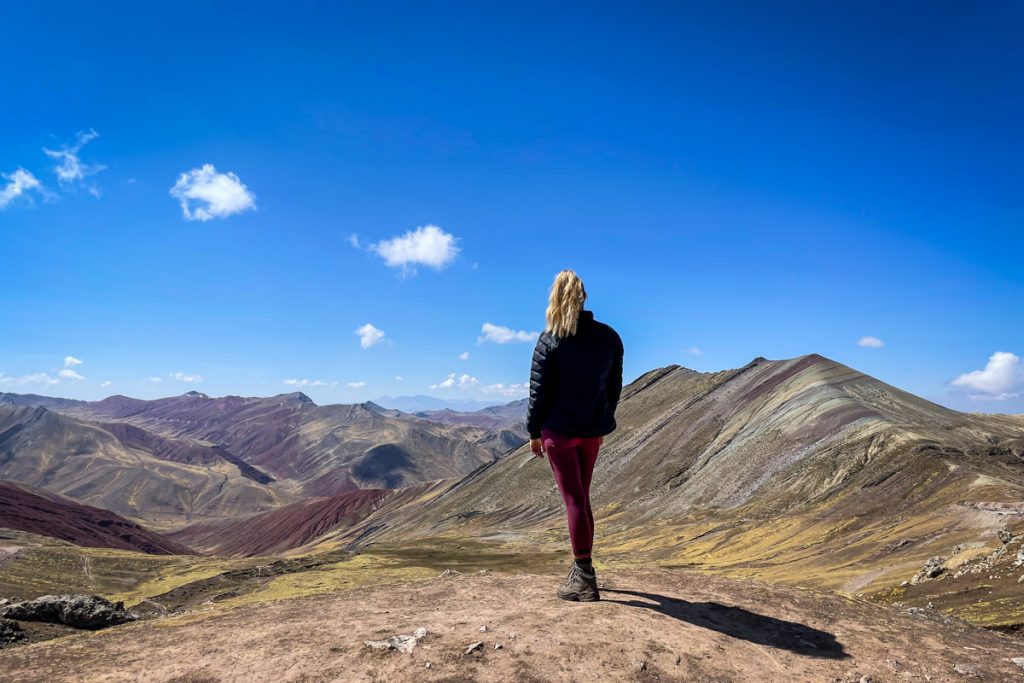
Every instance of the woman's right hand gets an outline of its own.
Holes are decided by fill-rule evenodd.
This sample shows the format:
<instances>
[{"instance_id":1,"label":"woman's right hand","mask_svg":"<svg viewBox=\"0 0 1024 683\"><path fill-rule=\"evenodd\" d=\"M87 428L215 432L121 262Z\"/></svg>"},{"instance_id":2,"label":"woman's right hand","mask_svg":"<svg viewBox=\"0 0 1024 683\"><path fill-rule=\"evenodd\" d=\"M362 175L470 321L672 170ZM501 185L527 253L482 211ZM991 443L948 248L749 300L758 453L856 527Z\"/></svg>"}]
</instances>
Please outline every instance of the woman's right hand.
<instances>
[{"instance_id":1,"label":"woman's right hand","mask_svg":"<svg viewBox=\"0 0 1024 683\"><path fill-rule=\"evenodd\" d=\"M531 449L535 457L543 457L544 453L543 447L543 443L542 439L539 438L535 439L530 440Z\"/></svg>"}]
</instances>

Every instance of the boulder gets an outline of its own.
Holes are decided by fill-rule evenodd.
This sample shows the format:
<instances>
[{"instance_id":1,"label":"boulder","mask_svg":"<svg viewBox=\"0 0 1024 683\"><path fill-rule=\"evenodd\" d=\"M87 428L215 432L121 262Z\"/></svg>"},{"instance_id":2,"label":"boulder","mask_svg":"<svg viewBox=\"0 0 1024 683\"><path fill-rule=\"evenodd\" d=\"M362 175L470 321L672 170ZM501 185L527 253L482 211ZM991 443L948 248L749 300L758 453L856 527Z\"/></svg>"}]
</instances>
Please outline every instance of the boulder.
<instances>
[{"instance_id":1,"label":"boulder","mask_svg":"<svg viewBox=\"0 0 1024 683\"><path fill-rule=\"evenodd\" d=\"M138 617L125 609L122 601L113 603L98 595L68 594L48 595L4 607L0 611L0 617L25 621L36 621L62 624L81 629L96 630L134 620Z\"/></svg>"},{"instance_id":2,"label":"boulder","mask_svg":"<svg viewBox=\"0 0 1024 683\"><path fill-rule=\"evenodd\" d=\"M924 580L934 578L940 574L945 570L944 562L944 558L937 556L930 557L922 568L911 580L911 584L916 584Z\"/></svg>"},{"instance_id":3,"label":"boulder","mask_svg":"<svg viewBox=\"0 0 1024 683\"><path fill-rule=\"evenodd\" d=\"M0 618L0 644L7 644L15 642L24 638L25 634L21 626L16 622L12 620L4 618Z\"/></svg>"}]
</instances>

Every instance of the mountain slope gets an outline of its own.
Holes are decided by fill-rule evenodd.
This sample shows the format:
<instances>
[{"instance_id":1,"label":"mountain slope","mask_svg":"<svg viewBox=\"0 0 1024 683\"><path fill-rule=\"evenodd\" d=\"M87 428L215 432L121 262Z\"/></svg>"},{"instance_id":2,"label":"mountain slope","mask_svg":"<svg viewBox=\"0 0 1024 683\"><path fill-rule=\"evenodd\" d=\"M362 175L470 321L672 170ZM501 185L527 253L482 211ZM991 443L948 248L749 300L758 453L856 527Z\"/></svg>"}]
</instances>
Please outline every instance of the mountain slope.
<instances>
[{"instance_id":1,"label":"mountain slope","mask_svg":"<svg viewBox=\"0 0 1024 683\"><path fill-rule=\"evenodd\" d=\"M134 550L150 554L167 554L186 555L195 554L190 548L155 533L109 511L77 503L48 492L5 481L0 481L0 528L19 530L65 540L80 546Z\"/></svg>"},{"instance_id":2,"label":"mountain slope","mask_svg":"<svg viewBox=\"0 0 1024 683\"><path fill-rule=\"evenodd\" d=\"M998 529L1024 527L1021 512L985 512L985 506L1024 500L1024 435L1019 417L964 414L938 406L817 355L779 361L757 360L738 370L703 374L674 365L647 373L625 387L617 416L619 429L607 437L594 474L591 494L597 523L596 558L616 566L655 562L853 592L883 589L909 579L931 555L949 555L959 543L996 550ZM421 539L478 538L511 547L567 548L564 513L547 461L531 458L525 446L507 457L483 466L412 512L373 515L361 524L333 535L336 541L397 547ZM1024 623L1024 615L1007 608L1001 613L1005 623ZM1002 574L1008 591L1018 576Z\"/></svg>"},{"instance_id":3,"label":"mountain slope","mask_svg":"<svg viewBox=\"0 0 1024 683\"><path fill-rule=\"evenodd\" d=\"M242 468L222 450L186 439L171 439L118 424L111 427L62 415L42 407L0 405L0 477L40 488L158 526L179 523L192 517L220 517L270 509L298 499L286 486L261 484L260 475L242 462Z\"/></svg>"},{"instance_id":4,"label":"mountain slope","mask_svg":"<svg viewBox=\"0 0 1024 683\"><path fill-rule=\"evenodd\" d=\"M444 479L410 486L400 489L361 489L327 497L314 497L267 512L240 519L216 520L196 523L166 534L170 538L207 553L222 556L252 556L286 552L315 540L335 528L349 528L381 509L396 509L410 500L419 502L426 496L444 489L449 484Z\"/></svg>"}]
</instances>

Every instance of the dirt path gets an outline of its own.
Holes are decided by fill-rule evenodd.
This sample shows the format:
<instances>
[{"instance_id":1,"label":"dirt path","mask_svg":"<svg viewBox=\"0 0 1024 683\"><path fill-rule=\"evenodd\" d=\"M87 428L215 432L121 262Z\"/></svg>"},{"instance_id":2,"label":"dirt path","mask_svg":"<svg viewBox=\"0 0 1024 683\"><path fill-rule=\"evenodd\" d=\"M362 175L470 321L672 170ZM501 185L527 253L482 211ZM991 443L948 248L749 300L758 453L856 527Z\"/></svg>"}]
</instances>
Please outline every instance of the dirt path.
<instances>
[{"instance_id":1,"label":"dirt path","mask_svg":"<svg viewBox=\"0 0 1024 683\"><path fill-rule=\"evenodd\" d=\"M240 607L233 611L138 622L95 633L84 633L0 651L0 667L5 681L357 681L858 681L867 674L875 681L1024 680L1024 671L1008 659L1024 656L1022 642L931 613L917 616L898 609L811 591L670 570L609 571L601 576L604 601L586 604L561 602L551 595L561 576L493 573L453 576ZM370 651L363 640L413 633L420 626L428 632L412 653ZM465 649L477 640L484 645L466 656Z\"/></svg>"}]
</instances>

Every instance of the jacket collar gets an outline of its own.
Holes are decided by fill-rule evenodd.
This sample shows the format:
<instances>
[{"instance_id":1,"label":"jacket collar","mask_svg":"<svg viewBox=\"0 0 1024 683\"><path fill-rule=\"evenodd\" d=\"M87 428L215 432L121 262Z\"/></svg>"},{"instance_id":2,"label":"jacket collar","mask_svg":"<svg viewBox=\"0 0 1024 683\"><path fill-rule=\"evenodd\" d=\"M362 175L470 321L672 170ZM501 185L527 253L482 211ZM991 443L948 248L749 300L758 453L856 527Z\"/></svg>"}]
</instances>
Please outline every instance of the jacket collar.
<instances>
[{"instance_id":1,"label":"jacket collar","mask_svg":"<svg viewBox=\"0 0 1024 683\"><path fill-rule=\"evenodd\" d=\"M592 311L585 309L581 309L577 318L582 321L591 321L594 319L594 315Z\"/></svg>"}]
</instances>

